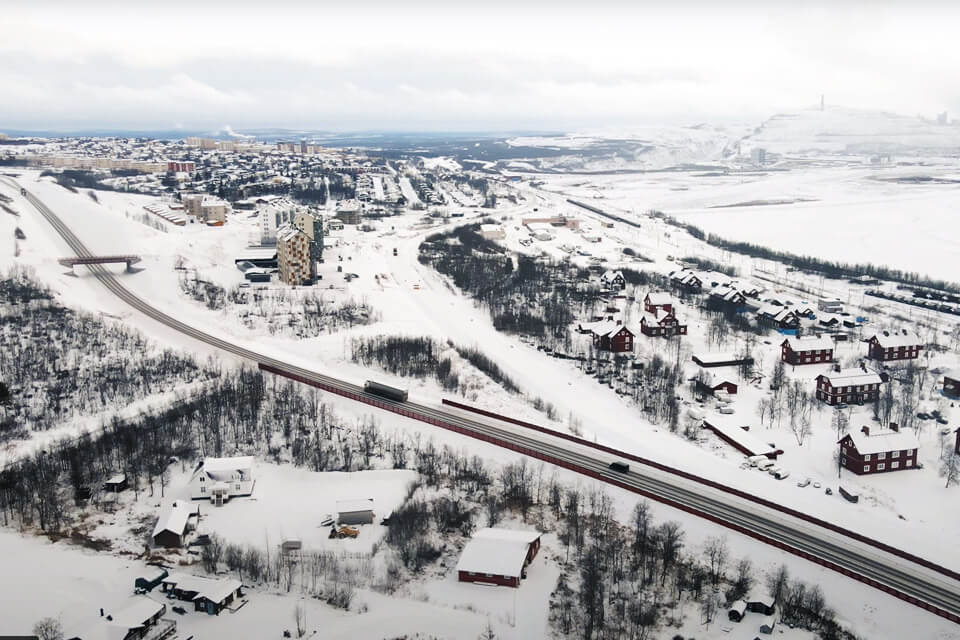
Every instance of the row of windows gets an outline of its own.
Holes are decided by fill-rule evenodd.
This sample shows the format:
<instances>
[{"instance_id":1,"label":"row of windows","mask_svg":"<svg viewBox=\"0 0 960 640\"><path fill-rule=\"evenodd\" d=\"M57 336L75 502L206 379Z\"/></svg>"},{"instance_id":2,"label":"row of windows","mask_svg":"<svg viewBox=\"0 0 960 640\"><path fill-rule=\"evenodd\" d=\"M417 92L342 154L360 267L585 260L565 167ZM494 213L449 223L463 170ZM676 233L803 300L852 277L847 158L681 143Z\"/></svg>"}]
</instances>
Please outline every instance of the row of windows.
<instances>
[{"instance_id":1,"label":"row of windows","mask_svg":"<svg viewBox=\"0 0 960 640\"><path fill-rule=\"evenodd\" d=\"M886 463L879 463L875 466L877 471L882 471L886 470ZM891 462L891 470L900 468L900 463L897 461ZM909 467L913 466L913 460L906 460L903 467ZM864 465L863 470L865 472L870 472L871 468L871 465Z\"/></svg>"},{"instance_id":2,"label":"row of windows","mask_svg":"<svg viewBox=\"0 0 960 640\"><path fill-rule=\"evenodd\" d=\"M912 450L898 450L890 452L890 458L899 458L902 453L904 457L909 457ZM881 452L875 455L877 460L886 460L888 452ZM864 461L870 461L873 454L866 454L862 457ZM846 444L842 444L842 453L846 454L848 449Z\"/></svg>"}]
</instances>

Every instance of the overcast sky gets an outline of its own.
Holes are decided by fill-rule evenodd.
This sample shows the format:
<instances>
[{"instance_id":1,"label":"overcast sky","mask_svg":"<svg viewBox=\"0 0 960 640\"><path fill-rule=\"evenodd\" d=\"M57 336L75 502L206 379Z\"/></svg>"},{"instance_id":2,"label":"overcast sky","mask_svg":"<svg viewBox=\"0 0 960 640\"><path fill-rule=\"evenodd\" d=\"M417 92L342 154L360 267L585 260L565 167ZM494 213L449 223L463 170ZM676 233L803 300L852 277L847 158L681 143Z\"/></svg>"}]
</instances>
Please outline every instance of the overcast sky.
<instances>
[{"instance_id":1,"label":"overcast sky","mask_svg":"<svg viewBox=\"0 0 960 640\"><path fill-rule=\"evenodd\" d=\"M333 7L278 1L207 3L152 2L14 2L0 8L0 128L152 128L288 127L333 130L596 130L654 123L752 122L776 112L813 106L824 92L828 103L932 116L939 111L960 112L960 48L956 41L960 12L949 3L887 3L671 2L648 3L476 2L458 8L459 2L339 2Z\"/></svg>"}]
</instances>

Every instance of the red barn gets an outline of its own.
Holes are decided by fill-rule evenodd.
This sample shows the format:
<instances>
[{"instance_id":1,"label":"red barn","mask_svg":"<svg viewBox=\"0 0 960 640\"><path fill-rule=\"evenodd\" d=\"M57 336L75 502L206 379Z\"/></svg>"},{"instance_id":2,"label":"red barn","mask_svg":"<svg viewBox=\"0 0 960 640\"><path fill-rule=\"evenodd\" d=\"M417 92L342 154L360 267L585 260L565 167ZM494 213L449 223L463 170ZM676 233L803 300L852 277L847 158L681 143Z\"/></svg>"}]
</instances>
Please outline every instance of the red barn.
<instances>
[{"instance_id":1,"label":"red barn","mask_svg":"<svg viewBox=\"0 0 960 640\"><path fill-rule=\"evenodd\" d=\"M859 475L885 472L915 468L919 443L915 435L894 429L871 434L869 427L865 426L860 431L848 433L838 443L840 447L840 465Z\"/></svg>"},{"instance_id":2,"label":"red barn","mask_svg":"<svg viewBox=\"0 0 960 640\"><path fill-rule=\"evenodd\" d=\"M790 336L781 343L781 361L793 365L818 364L832 361L834 345L830 338L813 336L797 337Z\"/></svg>"},{"instance_id":3,"label":"red barn","mask_svg":"<svg viewBox=\"0 0 960 640\"><path fill-rule=\"evenodd\" d=\"M659 310L666 312L673 312L673 305L669 294L662 292L649 292L644 299L644 309L646 313L655 314Z\"/></svg>"},{"instance_id":4,"label":"red barn","mask_svg":"<svg viewBox=\"0 0 960 640\"><path fill-rule=\"evenodd\" d=\"M885 332L874 336L868 340L868 353L870 358L880 361L892 361L908 359L916 359L923 348L923 342L916 334L904 333L889 335Z\"/></svg>"},{"instance_id":5,"label":"red barn","mask_svg":"<svg viewBox=\"0 0 960 640\"><path fill-rule=\"evenodd\" d=\"M476 532L464 548L457 565L458 580L462 582L477 582L507 586L518 587L522 578L526 577L526 568L534 558L539 550L541 533L534 531L487 528Z\"/></svg>"},{"instance_id":6,"label":"red barn","mask_svg":"<svg viewBox=\"0 0 960 640\"><path fill-rule=\"evenodd\" d=\"M879 374L868 371L864 368L845 369L841 371L838 366L833 371L817 376L816 398L828 404L833 405L844 403L851 403L862 404L876 400L879 396L879 389L883 381Z\"/></svg>"},{"instance_id":7,"label":"red barn","mask_svg":"<svg viewBox=\"0 0 960 640\"><path fill-rule=\"evenodd\" d=\"M659 309L654 313L644 313L641 318L641 331L644 335L658 337L668 337L687 334L687 325L680 324L672 311L664 311Z\"/></svg>"}]
</instances>

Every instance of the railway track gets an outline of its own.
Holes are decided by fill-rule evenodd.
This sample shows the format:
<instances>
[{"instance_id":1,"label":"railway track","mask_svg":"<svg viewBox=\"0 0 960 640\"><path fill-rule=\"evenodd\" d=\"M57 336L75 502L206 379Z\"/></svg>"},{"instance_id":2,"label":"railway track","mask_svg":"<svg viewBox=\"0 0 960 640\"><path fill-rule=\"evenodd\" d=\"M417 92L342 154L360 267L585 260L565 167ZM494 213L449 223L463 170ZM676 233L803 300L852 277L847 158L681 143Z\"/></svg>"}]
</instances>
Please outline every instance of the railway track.
<instances>
[{"instance_id":1,"label":"railway track","mask_svg":"<svg viewBox=\"0 0 960 640\"><path fill-rule=\"evenodd\" d=\"M720 485L711 485L649 466L638 472L636 465L626 474L610 471L608 464L618 456L577 442L566 441L513 424L497 424L466 415L458 410L411 401L397 402L365 392L362 386L287 363L197 329L155 308L124 287L111 272L99 265L89 265L90 272L111 292L141 313L185 335L257 364L263 370L284 376L372 406L494 444L563 467L691 513L831 569L954 622L960 624L960 576L955 571L857 534L855 539L809 517L805 519L789 514L789 510L732 495ZM24 192L27 199L80 258L93 255L53 211L31 193ZM1 178L11 186L20 188L14 180Z\"/></svg>"}]
</instances>

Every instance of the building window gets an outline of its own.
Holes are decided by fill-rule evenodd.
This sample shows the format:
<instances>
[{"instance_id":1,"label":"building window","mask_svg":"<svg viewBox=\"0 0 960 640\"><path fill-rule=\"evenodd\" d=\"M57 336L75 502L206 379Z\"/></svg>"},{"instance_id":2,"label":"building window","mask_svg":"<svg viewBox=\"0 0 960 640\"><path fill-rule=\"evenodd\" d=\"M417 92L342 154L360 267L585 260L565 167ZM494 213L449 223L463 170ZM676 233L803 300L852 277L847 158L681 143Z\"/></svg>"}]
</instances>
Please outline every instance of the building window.
<instances>
[{"instance_id":1,"label":"building window","mask_svg":"<svg viewBox=\"0 0 960 640\"><path fill-rule=\"evenodd\" d=\"M863 456L864 461L870 461L871 459L871 454L867 454Z\"/></svg>"},{"instance_id":2,"label":"building window","mask_svg":"<svg viewBox=\"0 0 960 640\"><path fill-rule=\"evenodd\" d=\"M899 468L900 464L898 461L894 461L893 463L892 461L891 467L892 469L896 469Z\"/></svg>"},{"instance_id":3,"label":"building window","mask_svg":"<svg viewBox=\"0 0 960 640\"><path fill-rule=\"evenodd\" d=\"M864 472L869 472L871 467L869 466L871 465L863 465L865 466L863 468Z\"/></svg>"},{"instance_id":4,"label":"building window","mask_svg":"<svg viewBox=\"0 0 960 640\"><path fill-rule=\"evenodd\" d=\"M877 466L877 470L880 471L886 470L885 469L885 464L883 463L879 463Z\"/></svg>"},{"instance_id":5,"label":"building window","mask_svg":"<svg viewBox=\"0 0 960 640\"><path fill-rule=\"evenodd\" d=\"M200 493L203 494L205 494L206 489L205 486L201 485L200 489Z\"/></svg>"},{"instance_id":6,"label":"building window","mask_svg":"<svg viewBox=\"0 0 960 640\"><path fill-rule=\"evenodd\" d=\"M877 460L882 460L886 458L886 452L879 452L877 458L879 459Z\"/></svg>"},{"instance_id":7,"label":"building window","mask_svg":"<svg viewBox=\"0 0 960 640\"><path fill-rule=\"evenodd\" d=\"M891 455L892 458L896 458L900 457L901 451L897 450L892 452Z\"/></svg>"},{"instance_id":8,"label":"building window","mask_svg":"<svg viewBox=\"0 0 960 640\"><path fill-rule=\"evenodd\" d=\"M909 459L908 458L905 462L905 467L909 467L913 466L913 460Z\"/></svg>"}]
</instances>

